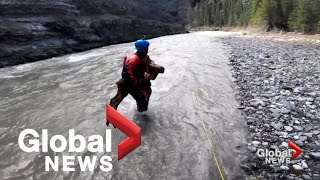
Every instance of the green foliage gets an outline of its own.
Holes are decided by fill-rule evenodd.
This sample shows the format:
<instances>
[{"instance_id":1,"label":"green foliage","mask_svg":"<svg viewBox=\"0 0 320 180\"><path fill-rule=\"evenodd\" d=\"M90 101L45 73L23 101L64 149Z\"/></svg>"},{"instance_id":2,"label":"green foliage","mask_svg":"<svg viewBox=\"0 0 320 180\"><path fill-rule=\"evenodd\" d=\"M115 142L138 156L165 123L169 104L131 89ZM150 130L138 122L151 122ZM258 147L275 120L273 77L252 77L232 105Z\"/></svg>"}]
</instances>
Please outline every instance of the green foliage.
<instances>
[{"instance_id":1,"label":"green foliage","mask_svg":"<svg viewBox=\"0 0 320 180\"><path fill-rule=\"evenodd\" d=\"M267 13L268 7L267 0L252 0L251 3L251 18L250 23L254 25L262 25L266 23L267 19Z\"/></svg>"},{"instance_id":2,"label":"green foliage","mask_svg":"<svg viewBox=\"0 0 320 180\"><path fill-rule=\"evenodd\" d=\"M309 13L311 9L310 8L310 4L308 0L302 0L304 1L300 1L299 4L294 10L291 14L289 20L289 26L291 30L296 30L304 32L306 32L308 27L308 22L311 14Z\"/></svg>"},{"instance_id":3,"label":"green foliage","mask_svg":"<svg viewBox=\"0 0 320 180\"><path fill-rule=\"evenodd\" d=\"M189 14L191 25L196 26L202 25L213 26L246 26L250 25L268 27L269 30L276 28L286 30L299 31L307 33L310 32L315 32L319 31L320 14L320 0L199 0L196 6L191 8Z\"/></svg>"},{"instance_id":4,"label":"green foliage","mask_svg":"<svg viewBox=\"0 0 320 180\"><path fill-rule=\"evenodd\" d=\"M315 0L317 1L311 0L299 0L297 5L291 14L289 18L289 23L288 23L291 30L295 30L307 33L310 32L316 32L318 29L318 23L320 19L320 14L319 16L320 8L320 0Z\"/></svg>"}]
</instances>

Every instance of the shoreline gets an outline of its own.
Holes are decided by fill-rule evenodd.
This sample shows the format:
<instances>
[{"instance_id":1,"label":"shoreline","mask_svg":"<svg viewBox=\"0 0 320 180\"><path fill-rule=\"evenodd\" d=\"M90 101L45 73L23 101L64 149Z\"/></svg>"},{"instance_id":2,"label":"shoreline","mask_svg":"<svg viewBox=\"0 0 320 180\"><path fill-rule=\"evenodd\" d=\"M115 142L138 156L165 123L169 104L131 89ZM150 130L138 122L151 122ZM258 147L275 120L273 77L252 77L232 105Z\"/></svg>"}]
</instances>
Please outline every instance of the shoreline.
<instances>
[{"instance_id":1,"label":"shoreline","mask_svg":"<svg viewBox=\"0 0 320 180\"><path fill-rule=\"evenodd\" d=\"M285 41L302 42L316 44L320 44L320 34L305 34L298 32L287 32L280 30L275 30L268 32L265 31L261 28L259 28L249 27L245 28L244 28L222 27L221 31L238 33L244 36L257 37L267 39L271 39L284 42ZM190 28L189 27L189 31L220 31L219 27L210 27L200 26L202 27Z\"/></svg>"},{"instance_id":2,"label":"shoreline","mask_svg":"<svg viewBox=\"0 0 320 180\"><path fill-rule=\"evenodd\" d=\"M13 66L35 62L58 57L71 54L73 53L77 53L116 44L123 43L131 42L134 38L127 38L127 39L115 43L109 42L95 42L77 45L69 46L61 45L48 50L46 46L39 49L35 49L33 53L31 48L27 48L26 52L22 51L23 47L19 48L15 51L24 53L20 57L16 54L14 54L14 58L12 55L13 60L9 55L5 58L0 59L0 68L8 67ZM232 32L237 33L241 36L245 36L249 37L258 38L265 40L272 40L282 42L289 42L308 43L318 45L320 45L320 34L312 35L308 35L299 33L287 32L264 32L254 29L225 28L221 31L228 32ZM192 28L184 31L182 30L173 30L177 32L173 32L166 34L149 35L148 38L154 38L168 35L185 33L201 31L220 31L213 27L200 27L197 29ZM4 49L6 53L12 54L8 50ZM39 50L43 50L45 47L44 51L40 52ZM13 62L8 62L12 60ZM59 39L56 40L59 41Z\"/></svg>"}]
</instances>

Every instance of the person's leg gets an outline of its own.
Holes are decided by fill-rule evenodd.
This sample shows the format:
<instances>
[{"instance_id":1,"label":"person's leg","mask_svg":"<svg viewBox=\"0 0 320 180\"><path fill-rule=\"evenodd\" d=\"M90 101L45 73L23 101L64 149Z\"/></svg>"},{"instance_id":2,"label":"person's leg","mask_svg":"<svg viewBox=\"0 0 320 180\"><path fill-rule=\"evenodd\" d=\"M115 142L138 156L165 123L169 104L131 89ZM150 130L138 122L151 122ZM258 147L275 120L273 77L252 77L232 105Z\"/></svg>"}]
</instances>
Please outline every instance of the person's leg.
<instances>
[{"instance_id":1,"label":"person's leg","mask_svg":"<svg viewBox=\"0 0 320 180\"><path fill-rule=\"evenodd\" d=\"M143 93L146 100L146 111L148 109L148 105L150 97L152 92L151 87L150 87L147 89L143 90Z\"/></svg>"},{"instance_id":2,"label":"person's leg","mask_svg":"<svg viewBox=\"0 0 320 180\"><path fill-rule=\"evenodd\" d=\"M132 97L136 100L137 106L137 110L140 112L147 111L148 107L148 100L145 96L143 92L144 91L142 91L137 87L135 87L130 93Z\"/></svg>"},{"instance_id":3,"label":"person's leg","mask_svg":"<svg viewBox=\"0 0 320 180\"><path fill-rule=\"evenodd\" d=\"M111 99L110 104L110 106L114 108L115 109L117 109L119 105L128 94L128 90L124 87L126 87L125 85L125 81L122 79L120 80L116 83L117 85L118 90L116 95L115 97Z\"/></svg>"},{"instance_id":4,"label":"person's leg","mask_svg":"<svg viewBox=\"0 0 320 180\"><path fill-rule=\"evenodd\" d=\"M126 87L124 79L119 80L116 84L117 84L117 89L118 87L117 93L110 101L110 106L117 110L117 109L119 105L128 94L128 91L130 91L126 89ZM106 125L109 126L109 122L107 120ZM115 125L114 128L116 128Z\"/></svg>"},{"instance_id":5,"label":"person's leg","mask_svg":"<svg viewBox=\"0 0 320 180\"><path fill-rule=\"evenodd\" d=\"M146 86L141 89L141 90L143 93L145 97L147 102L149 101L152 91L151 87L148 85L146 85Z\"/></svg>"}]
</instances>

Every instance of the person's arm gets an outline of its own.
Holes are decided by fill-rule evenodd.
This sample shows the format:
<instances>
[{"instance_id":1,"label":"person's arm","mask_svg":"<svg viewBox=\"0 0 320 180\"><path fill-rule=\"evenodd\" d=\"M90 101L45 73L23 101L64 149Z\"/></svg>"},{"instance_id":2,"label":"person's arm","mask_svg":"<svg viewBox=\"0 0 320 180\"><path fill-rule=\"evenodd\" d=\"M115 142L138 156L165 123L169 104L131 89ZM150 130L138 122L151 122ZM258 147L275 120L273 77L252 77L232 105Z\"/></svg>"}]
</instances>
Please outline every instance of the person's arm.
<instances>
[{"instance_id":1,"label":"person's arm","mask_svg":"<svg viewBox=\"0 0 320 180\"><path fill-rule=\"evenodd\" d=\"M158 74L160 73L164 73L164 69L163 67L156 64L148 57L147 61L148 65L148 73L147 71L144 75L146 79L151 80L155 80Z\"/></svg>"},{"instance_id":2,"label":"person's arm","mask_svg":"<svg viewBox=\"0 0 320 180\"><path fill-rule=\"evenodd\" d=\"M160 73L164 73L165 69L165 68L157 64L152 60L151 60L149 56L148 55L147 60L148 68L151 74L152 73L156 73L156 74Z\"/></svg>"},{"instance_id":3,"label":"person's arm","mask_svg":"<svg viewBox=\"0 0 320 180\"><path fill-rule=\"evenodd\" d=\"M149 56L147 56L147 60L146 60L148 65L150 65L155 64L153 60L151 60Z\"/></svg>"}]
</instances>

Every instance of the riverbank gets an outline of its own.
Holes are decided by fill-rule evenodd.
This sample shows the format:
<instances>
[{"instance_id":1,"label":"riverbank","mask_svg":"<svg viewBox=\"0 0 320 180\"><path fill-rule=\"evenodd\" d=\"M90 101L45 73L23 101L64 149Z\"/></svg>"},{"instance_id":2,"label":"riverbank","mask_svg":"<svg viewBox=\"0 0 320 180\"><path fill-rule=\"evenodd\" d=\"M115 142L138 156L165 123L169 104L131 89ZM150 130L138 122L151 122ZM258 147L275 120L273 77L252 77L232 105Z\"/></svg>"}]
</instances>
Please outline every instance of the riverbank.
<instances>
[{"instance_id":1,"label":"riverbank","mask_svg":"<svg viewBox=\"0 0 320 180\"><path fill-rule=\"evenodd\" d=\"M273 30L268 32L263 28L257 28L251 27L243 28L235 27L237 28L231 27L227 27L199 26L201 27L197 27L189 28L189 31L193 32L200 31L221 31L238 33L243 35L244 36L249 36L262 39L268 40L272 40L282 42L287 42L291 41L292 42L309 43L316 44L320 44L320 34L307 34L296 32L287 32L279 30Z\"/></svg>"},{"instance_id":2,"label":"riverbank","mask_svg":"<svg viewBox=\"0 0 320 180\"><path fill-rule=\"evenodd\" d=\"M247 127L251 134L248 140L248 159L247 164L242 167L248 175L269 179L318 179L320 176L320 165L319 161L320 157L320 77L320 65L319 61L320 51L320 46L315 42L311 42L301 36L296 37L290 34L283 35L267 33L264 35L244 34L232 37L222 38L223 42L229 47L230 55L230 62L233 68L233 75L237 84L237 97L244 116L246 117L247 123ZM288 164L282 163L266 164L265 158L259 158L257 154L257 149L280 150L288 149L288 140L292 141L302 149L302 154L298 158L293 160ZM287 37L295 37L291 39Z\"/></svg>"},{"instance_id":3,"label":"riverbank","mask_svg":"<svg viewBox=\"0 0 320 180\"><path fill-rule=\"evenodd\" d=\"M78 1L64 0L56 1L44 0L40 1L30 0L24 1L10 0L10 1L0 1L0 68L15 65L37 61L66 54L83 51L99 47L108 45L134 41L140 38L143 34L148 38L156 37L187 32L184 26L186 19L184 15L186 12L186 4L176 0L166 3L139 1L133 1L117 0L119 1L86 0Z\"/></svg>"},{"instance_id":4,"label":"riverbank","mask_svg":"<svg viewBox=\"0 0 320 180\"><path fill-rule=\"evenodd\" d=\"M279 30L275 30L268 32L267 32L261 28L255 28L251 27L245 28L232 28L224 27L223 29L224 31L233 32L237 32L243 35L250 36L257 38L268 40L272 40L282 42L296 42L305 43L320 44L320 34L314 34L310 35L297 32L287 32Z\"/></svg>"},{"instance_id":5,"label":"riverbank","mask_svg":"<svg viewBox=\"0 0 320 180\"><path fill-rule=\"evenodd\" d=\"M50 17L43 18L40 22L38 18L34 20L9 19L0 21L0 37L1 41L0 46L2 47L0 51L0 68L15 65L27 63L72 53L79 52L103 46L127 42L134 41L140 38L144 34L147 38L151 38L168 35L183 33L187 32L183 26L178 24L171 24L153 20L140 19L133 17L122 17L111 15L100 15L98 16L86 16L76 17L74 16L66 17L62 20Z\"/></svg>"}]
</instances>

